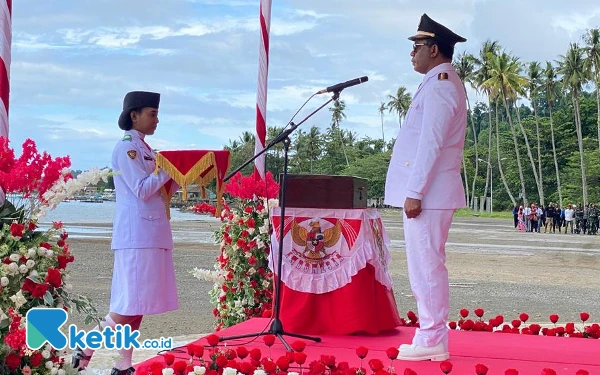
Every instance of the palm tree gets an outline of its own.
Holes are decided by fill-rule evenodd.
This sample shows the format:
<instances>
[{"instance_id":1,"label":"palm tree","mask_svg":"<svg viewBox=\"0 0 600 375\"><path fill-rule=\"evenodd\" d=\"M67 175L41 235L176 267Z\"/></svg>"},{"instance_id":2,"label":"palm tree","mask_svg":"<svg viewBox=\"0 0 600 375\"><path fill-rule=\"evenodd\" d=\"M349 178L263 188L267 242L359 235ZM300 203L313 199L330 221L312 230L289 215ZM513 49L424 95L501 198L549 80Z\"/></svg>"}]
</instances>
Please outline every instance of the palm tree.
<instances>
[{"instance_id":1,"label":"palm tree","mask_svg":"<svg viewBox=\"0 0 600 375\"><path fill-rule=\"evenodd\" d=\"M477 141L477 135L467 91L466 86L467 81L472 86L474 85L475 57L464 52L462 54L458 55L453 64L458 75L460 77L467 100L467 106L473 134L473 144L475 156L475 170L471 190L471 200L469 206L476 210L476 207L473 207L475 195L475 186L478 173L479 163L479 159Z\"/></svg>"},{"instance_id":2,"label":"palm tree","mask_svg":"<svg viewBox=\"0 0 600 375\"><path fill-rule=\"evenodd\" d=\"M546 97L548 105L552 147L555 169L558 193L559 197L559 203L561 207L563 207L562 198L562 194L560 176L557 158L555 142L553 122L552 115L552 103L555 102L557 89L556 84L556 73L551 62L546 62L546 68L544 71L545 81Z\"/></svg>"},{"instance_id":3,"label":"palm tree","mask_svg":"<svg viewBox=\"0 0 600 375\"><path fill-rule=\"evenodd\" d=\"M499 99L496 97L494 101L495 105L495 118L496 138L497 162L502 182L508 195L511 200L513 206L516 206L516 201L511 192L505 177L502 167L501 160L506 158L501 158L500 148L499 131L498 126L499 128L499 111L498 109Z\"/></svg>"},{"instance_id":4,"label":"palm tree","mask_svg":"<svg viewBox=\"0 0 600 375\"><path fill-rule=\"evenodd\" d=\"M384 112L387 108L385 103L381 101L380 106L378 109L381 119L382 132L382 136L383 144L385 145L384 125Z\"/></svg>"},{"instance_id":5,"label":"palm tree","mask_svg":"<svg viewBox=\"0 0 600 375\"><path fill-rule=\"evenodd\" d=\"M542 76L540 64L537 62L530 62L527 70L528 76L528 87L527 85L528 96L533 108L536 127L537 151L538 172L540 191L539 189L540 197L540 202L543 207L544 204L543 178L542 175L541 150L539 127L539 117L538 119L536 96L538 90L541 85L541 76Z\"/></svg>"},{"instance_id":6,"label":"palm tree","mask_svg":"<svg viewBox=\"0 0 600 375\"><path fill-rule=\"evenodd\" d=\"M389 101L387 104L388 112L397 112L400 128L402 123L402 120L407 113L410 106L412 100L411 95L407 92L405 87L401 86L397 89L396 96L388 95Z\"/></svg>"},{"instance_id":7,"label":"palm tree","mask_svg":"<svg viewBox=\"0 0 600 375\"><path fill-rule=\"evenodd\" d=\"M489 129L488 138L488 146L486 176L486 182L483 196L486 197L488 190L488 181L491 181L491 161L492 139L493 128L492 125L492 95L491 90L483 85L490 77L490 65L489 56L497 54L500 48L499 43L495 41L486 40L483 44L480 50L478 58L474 58L475 65L478 67L474 75L474 83L477 90L484 93L488 100L488 125ZM508 195L511 196L510 191L507 190Z\"/></svg>"},{"instance_id":8,"label":"palm tree","mask_svg":"<svg viewBox=\"0 0 600 375\"><path fill-rule=\"evenodd\" d=\"M346 165L349 166L348 156L347 156L345 148L343 136L339 125L342 120L346 118L346 116L344 112L345 108L345 102L342 100L335 100L333 107L328 108L332 113L332 121L331 123L334 136L336 133L339 138L343 152L346 161Z\"/></svg>"},{"instance_id":9,"label":"palm tree","mask_svg":"<svg viewBox=\"0 0 600 375\"><path fill-rule=\"evenodd\" d=\"M576 130L580 155L581 174L582 182L582 192L584 205L588 205L587 183L582 134L579 100L579 95L585 82L589 79L589 69L586 69L586 64L584 58L584 50L576 43L571 43L566 55L560 55L559 72L563 75L562 78L563 87L569 89L571 94L573 107Z\"/></svg>"},{"instance_id":10,"label":"palm tree","mask_svg":"<svg viewBox=\"0 0 600 375\"><path fill-rule=\"evenodd\" d=\"M584 40L587 44L584 49L588 59L587 63L593 70L593 79L596 90L597 104L597 123L599 148L600 150L600 87L599 89L600 81L600 29L596 28L597 29L592 29L584 36Z\"/></svg>"}]
</instances>

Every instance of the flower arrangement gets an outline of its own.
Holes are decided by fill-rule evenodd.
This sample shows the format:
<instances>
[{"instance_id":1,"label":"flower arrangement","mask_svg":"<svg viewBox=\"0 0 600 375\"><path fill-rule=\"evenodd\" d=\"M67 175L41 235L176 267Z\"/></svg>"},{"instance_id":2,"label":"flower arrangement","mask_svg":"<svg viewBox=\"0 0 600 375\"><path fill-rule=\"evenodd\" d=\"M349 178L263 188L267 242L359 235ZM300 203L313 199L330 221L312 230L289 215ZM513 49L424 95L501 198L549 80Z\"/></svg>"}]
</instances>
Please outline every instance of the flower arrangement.
<instances>
[{"instance_id":1,"label":"flower arrangement","mask_svg":"<svg viewBox=\"0 0 600 375\"><path fill-rule=\"evenodd\" d=\"M69 312L74 308L85 315L88 324L97 317L95 308L85 296L71 294L71 286L68 282L68 265L75 260L69 249L68 234L61 222L54 222L50 228L43 230L38 227L38 220L47 209L51 209L87 184L97 182L108 175L108 171L91 171L84 174L74 181L69 170L70 162L68 157L54 159L46 153L38 153L35 143L29 139L24 142L22 155L17 158L6 142L0 138L0 188L3 192L0 210L0 374L10 374L65 375L71 366L64 366L64 353L48 346L35 350L28 349L25 342L25 317L28 310L35 307L62 308Z\"/></svg>"},{"instance_id":2,"label":"flower arrangement","mask_svg":"<svg viewBox=\"0 0 600 375\"><path fill-rule=\"evenodd\" d=\"M185 360L181 359L176 360L175 356L170 353L163 354L163 362L157 361L139 367L136 373L140 375L270 375L278 374L297 375L305 374L312 375L391 375L397 373L394 363L399 352L397 347L391 347L386 350L384 358L371 358L367 360L369 349L363 346L356 348L357 362L351 364L347 362L337 362L334 355L322 354L317 358L310 360L304 352L306 344L303 340L297 340L291 343L292 350L277 358L272 358L270 350L276 339L273 335L263 336L263 342L268 351L268 355L262 352L260 348L249 349L244 346L233 347L218 347L219 336L213 334L206 337L209 347L191 344L186 347L189 358ZM451 374L454 366L450 360L440 362L439 367L441 374ZM472 374L481 375L487 375L489 370L485 364L478 363L474 366ZM540 375L556 375L555 369L543 368ZM419 375L408 366L399 374L410 375ZM517 368L505 369L504 375L519 375ZM580 369L573 375L589 375L588 370Z\"/></svg>"},{"instance_id":3,"label":"flower arrangement","mask_svg":"<svg viewBox=\"0 0 600 375\"><path fill-rule=\"evenodd\" d=\"M215 234L215 240L220 246L220 254L216 260L214 271L195 269L191 273L199 279L211 281L215 284L210 292L211 301L214 305L213 313L216 319L215 325L217 330L236 324L255 316L270 316L273 274L267 267L267 260L270 249L270 235L271 231L268 218L269 209L277 205L277 199L267 199L277 197L279 188L269 172L263 181L255 174L245 177L238 173L225 185L225 192L230 198L230 204L225 202L221 214L221 227Z\"/></svg>"}]
</instances>

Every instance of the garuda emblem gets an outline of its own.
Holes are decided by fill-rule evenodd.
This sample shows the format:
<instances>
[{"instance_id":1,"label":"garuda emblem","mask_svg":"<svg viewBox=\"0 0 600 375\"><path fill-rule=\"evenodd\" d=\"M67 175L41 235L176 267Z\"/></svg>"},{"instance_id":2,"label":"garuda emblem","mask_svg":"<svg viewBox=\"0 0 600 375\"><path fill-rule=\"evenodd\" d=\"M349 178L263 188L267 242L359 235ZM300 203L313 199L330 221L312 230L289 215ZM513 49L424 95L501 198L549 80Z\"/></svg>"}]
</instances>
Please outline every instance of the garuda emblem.
<instances>
[{"instance_id":1,"label":"garuda emblem","mask_svg":"<svg viewBox=\"0 0 600 375\"><path fill-rule=\"evenodd\" d=\"M341 233L341 228L340 221L336 222L335 226L324 231L322 231L319 221L312 221L309 223L310 231L300 226L294 221L291 229L293 241L298 245L305 247L301 255L308 261L322 261L330 255L327 253L326 249L333 246L339 241Z\"/></svg>"}]
</instances>

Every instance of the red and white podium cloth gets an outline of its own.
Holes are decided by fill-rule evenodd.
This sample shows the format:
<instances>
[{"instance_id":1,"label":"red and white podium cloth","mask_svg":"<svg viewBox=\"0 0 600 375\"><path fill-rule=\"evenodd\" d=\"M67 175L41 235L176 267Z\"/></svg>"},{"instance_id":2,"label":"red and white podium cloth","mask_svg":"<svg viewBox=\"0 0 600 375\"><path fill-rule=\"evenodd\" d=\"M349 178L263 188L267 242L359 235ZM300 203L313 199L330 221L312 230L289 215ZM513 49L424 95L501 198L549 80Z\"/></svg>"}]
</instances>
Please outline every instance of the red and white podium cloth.
<instances>
[{"instance_id":1,"label":"red and white podium cloth","mask_svg":"<svg viewBox=\"0 0 600 375\"><path fill-rule=\"evenodd\" d=\"M391 258L387 248L389 241L379 213L374 209L333 209L287 208L284 225L283 258L281 277L283 282L280 316L286 332L317 334L350 334L362 332L375 334L398 326L400 321L392 288L392 280L387 268ZM281 212L278 206L271 211L271 221L273 225L272 248L269 259L269 267L276 272L281 218Z\"/></svg>"}]
</instances>

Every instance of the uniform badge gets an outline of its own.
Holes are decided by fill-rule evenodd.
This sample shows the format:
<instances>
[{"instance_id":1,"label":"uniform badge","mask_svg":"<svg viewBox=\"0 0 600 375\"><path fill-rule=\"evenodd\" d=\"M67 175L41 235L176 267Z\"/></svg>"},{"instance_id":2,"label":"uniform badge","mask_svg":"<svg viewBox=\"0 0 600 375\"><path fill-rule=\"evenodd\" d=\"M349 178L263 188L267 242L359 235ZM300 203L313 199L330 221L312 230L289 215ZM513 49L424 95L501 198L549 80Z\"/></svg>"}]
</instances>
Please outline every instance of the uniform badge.
<instances>
[{"instance_id":1,"label":"uniform badge","mask_svg":"<svg viewBox=\"0 0 600 375\"><path fill-rule=\"evenodd\" d=\"M138 153L134 150L129 150L128 149L127 154L132 160L136 158L137 154Z\"/></svg>"},{"instance_id":2,"label":"uniform badge","mask_svg":"<svg viewBox=\"0 0 600 375\"><path fill-rule=\"evenodd\" d=\"M131 141L132 139L131 135L128 134L126 135L122 138L122 141Z\"/></svg>"},{"instance_id":3,"label":"uniform badge","mask_svg":"<svg viewBox=\"0 0 600 375\"><path fill-rule=\"evenodd\" d=\"M447 80L448 78L448 74L446 72L442 72L438 74L438 80Z\"/></svg>"}]
</instances>

